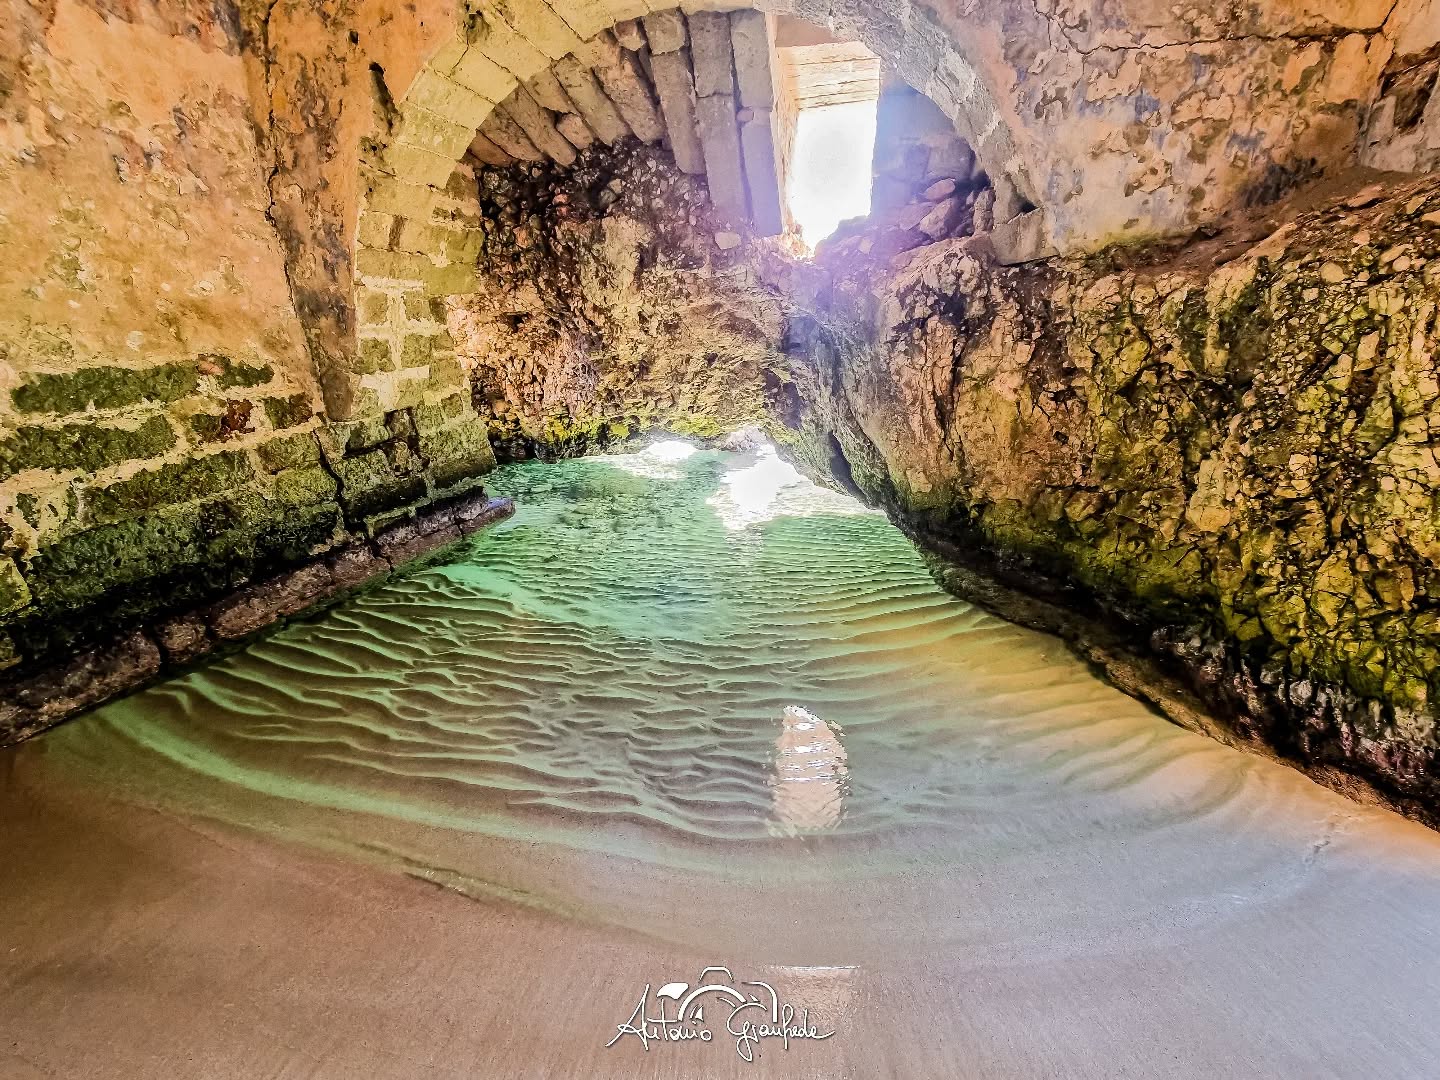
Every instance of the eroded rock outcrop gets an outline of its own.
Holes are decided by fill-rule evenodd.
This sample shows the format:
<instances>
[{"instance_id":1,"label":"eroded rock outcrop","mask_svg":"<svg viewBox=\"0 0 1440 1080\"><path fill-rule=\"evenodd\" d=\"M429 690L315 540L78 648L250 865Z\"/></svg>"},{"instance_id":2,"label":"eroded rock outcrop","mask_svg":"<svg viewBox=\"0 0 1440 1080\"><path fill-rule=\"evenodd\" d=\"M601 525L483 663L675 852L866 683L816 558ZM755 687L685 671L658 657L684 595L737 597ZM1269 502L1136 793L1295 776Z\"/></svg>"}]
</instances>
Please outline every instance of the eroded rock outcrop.
<instances>
[{"instance_id":1,"label":"eroded rock outcrop","mask_svg":"<svg viewBox=\"0 0 1440 1080\"><path fill-rule=\"evenodd\" d=\"M812 470L880 505L923 543L1031 593L1103 622L1122 644L1231 724L1231 731L1315 767L1341 766L1415 809L1435 805L1437 659L1440 648L1440 549L1432 420L1440 390L1433 340L1440 276L1440 181L1351 181L1184 245L1001 268L983 236L945 240L891 255L850 236L818 264L790 262L773 243L745 237L722 251L700 198L685 197L685 178L651 154L615 161L603 156L566 175L532 169L483 171L486 288L452 309L452 323L497 440L514 455L579 453L649 426L710 434L757 418Z\"/></svg>"},{"instance_id":2,"label":"eroded rock outcrop","mask_svg":"<svg viewBox=\"0 0 1440 1080\"><path fill-rule=\"evenodd\" d=\"M982 560L1002 578L1123 625L1241 730L1304 762L1341 764L1416 805L1435 806L1440 615L1432 603L1440 582L1435 415L1440 377L1435 354L1440 244L1440 183L1416 180L1354 189L1281 225L1256 221L1191 247L997 269L976 241L941 244L898 258L899 266L848 267L834 309L815 326L798 374L804 400L817 403L802 428L814 464L825 465L838 445L853 484L922 538Z\"/></svg>"},{"instance_id":3,"label":"eroded rock outcrop","mask_svg":"<svg viewBox=\"0 0 1440 1080\"><path fill-rule=\"evenodd\" d=\"M451 301L449 324L458 354L473 374L476 408L489 418L491 442L504 457L559 456L588 452L651 428L713 437L758 422L779 409L788 383L781 350L787 300L764 282L755 244L713 210L703 185L680 172L668 158L631 145L614 151L597 146L573 170L534 166L482 170L477 181L484 245L478 289Z\"/></svg>"}]
</instances>

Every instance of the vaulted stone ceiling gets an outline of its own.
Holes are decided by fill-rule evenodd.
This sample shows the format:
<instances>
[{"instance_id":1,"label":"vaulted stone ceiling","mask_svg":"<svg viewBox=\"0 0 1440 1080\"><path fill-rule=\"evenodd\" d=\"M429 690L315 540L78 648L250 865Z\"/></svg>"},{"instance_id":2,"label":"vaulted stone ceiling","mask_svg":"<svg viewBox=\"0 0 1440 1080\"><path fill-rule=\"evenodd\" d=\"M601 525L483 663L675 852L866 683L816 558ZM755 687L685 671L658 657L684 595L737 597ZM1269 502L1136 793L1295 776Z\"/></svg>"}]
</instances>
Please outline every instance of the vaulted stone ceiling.
<instances>
[{"instance_id":1,"label":"vaulted stone ceiling","mask_svg":"<svg viewBox=\"0 0 1440 1080\"><path fill-rule=\"evenodd\" d=\"M1355 0L1340 5L1296 0L1212 9L1138 0L1060 5L921 0L849 5L803 0L758 4L771 14L797 17L866 45L954 121L996 186L996 225L1015 229L1017 251L1091 250L1112 242L1186 233L1239 205L1272 199L1300 182L1360 160L1401 167L1430 159L1417 99L1429 99L1428 52L1438 34L1427 1ZM418 242L428 231L428 206L491 113L524 83L530 98L587 70L616 70L615 25L665 16L670 7L633 0L525 0L471 4L462 26L446 3L429 2L404 11L387 0L345 6L334 12L283 0L254 15L250 37L266 61L256 74L273 108L275 218L290 239L292 276L311 309L310 344L320 358L346 353L353 338L350 289L351 231L361 209L404 217L399 249L446 263L437 246ZM335 378L327 400L340 410L349 391ZM361 253L376 230L361 223ZM316 146L316 127L332 136Z\"/></svg>"}]
</instances>

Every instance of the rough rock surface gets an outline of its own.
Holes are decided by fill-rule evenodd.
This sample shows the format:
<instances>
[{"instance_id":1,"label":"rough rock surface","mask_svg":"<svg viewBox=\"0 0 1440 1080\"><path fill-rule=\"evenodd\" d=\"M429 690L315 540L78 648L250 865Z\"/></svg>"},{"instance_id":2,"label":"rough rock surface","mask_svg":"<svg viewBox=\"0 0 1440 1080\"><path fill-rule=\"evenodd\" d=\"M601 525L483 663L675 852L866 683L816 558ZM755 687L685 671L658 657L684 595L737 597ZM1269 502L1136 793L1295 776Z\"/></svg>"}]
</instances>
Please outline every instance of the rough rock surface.
<instances>
[{"instance_id":1,"label":"rough rock surface","mask_svg":"<svg viewBox=\"0 0 1440 1080\"><path fill-rule=\"evenodd\" d=\"M1169 662L1206 701L1245 730L1300 761L1343 765L1403 801L1433 809L1440 794L1436 707L1440 684L1440 532L1435 451L1440 386L1435 319L1440 293L1440 181L1375 183L1340 195L1278 227L1256 222L1191 247L997 269L978 240L942 243L901 256L888 266L848 267L834 308L801 337L794 367L807 403L801 450L892 513L921 538L981 560L1006 579L1117 621Z\"/></svg>"},{"instance_id":2,"label":"rough rock surface","mask_svg":"<svg viewBox=\"0 0 1440 1080\"><path fill-rule=\"evenodd\" d=\"M783 307L780 295L756 279L752 251L712 211L701 182L678 171L668 157L631 146L614 149L595 147L574 171L538 166L480 173L481 228L486 239L478 291L451 301L449 325L462 361L473 374L476 408L489 417L491 442L503 458L581 454L651 427L711 437L764 419L767 399L781 393Z\"/></svg>"}]
</instances>

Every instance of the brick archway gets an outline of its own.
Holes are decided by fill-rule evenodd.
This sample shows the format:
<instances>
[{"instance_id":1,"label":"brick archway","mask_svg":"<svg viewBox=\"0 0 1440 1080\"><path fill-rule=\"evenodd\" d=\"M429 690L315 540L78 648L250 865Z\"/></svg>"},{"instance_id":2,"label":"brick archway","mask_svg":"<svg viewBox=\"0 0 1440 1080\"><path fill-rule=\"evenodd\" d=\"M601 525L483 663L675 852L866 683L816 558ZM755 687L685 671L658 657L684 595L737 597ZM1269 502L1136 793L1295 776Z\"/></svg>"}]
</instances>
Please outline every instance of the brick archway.
<instances>
[{"instance_id":1,"label":"brick archway","mask_svg":"<svg viewBox=\"0 0 1440 1080\"><path fill-rule=\"evenodd\" d=\"M519 0L471 13L455 35L442 44L393 105L386 101L389 140L362 158L363 192L356 235L355 276L358 342L354 362L341 393L329 395L333 418L382 414L398 408L440 404L465 394L465 378L450 350L438 301L473 286L477 238L467 224L458 164L498 104L553 70L572 77L565 82L577 96L576 77L610 86L619 66L632 63L612 36L617 23L678 10L661 2L646 10L632 0ZM812 11L806 0L762 0L753 9L796 16L859 39L940 107L971 138L977 155L991 176L1014 192L1016 208L1033 197L1027 167L988 90L943 29L913 9L904 33L880 6L857 5L844 17ZM749 6L721 3L687 5L683 11L748 10Z\"/></svg>"}]
</instances>

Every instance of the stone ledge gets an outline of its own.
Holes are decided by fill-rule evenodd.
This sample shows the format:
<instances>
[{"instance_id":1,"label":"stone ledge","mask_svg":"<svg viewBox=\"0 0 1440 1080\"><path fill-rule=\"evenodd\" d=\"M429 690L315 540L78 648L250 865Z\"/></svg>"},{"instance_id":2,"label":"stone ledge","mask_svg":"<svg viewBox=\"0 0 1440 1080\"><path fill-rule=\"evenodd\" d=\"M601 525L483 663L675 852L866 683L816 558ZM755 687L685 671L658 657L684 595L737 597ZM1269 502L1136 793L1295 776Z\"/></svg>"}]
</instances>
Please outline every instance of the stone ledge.
<instances>
[{"instance_id":1,"label":"stone ledge","mask_svg":"<svg viewBox=\"0 0 1440 1080\"><path fill-rule=\"evenodd\" d=\"M0 746L15 744L104 702L133 691L182 666L199 660L221 644L232 647L295 616L315 609L514 514L514 501L479 493L463 496L382 531L373 542L356 544L322 556L287 573L245 587L197 611L170 616L151 625L132 630L111 644L91 649L26 678L0 680Z\"/></svg>"}]
</instances>

